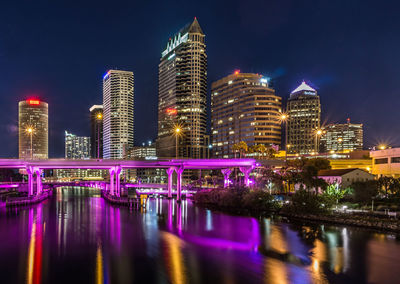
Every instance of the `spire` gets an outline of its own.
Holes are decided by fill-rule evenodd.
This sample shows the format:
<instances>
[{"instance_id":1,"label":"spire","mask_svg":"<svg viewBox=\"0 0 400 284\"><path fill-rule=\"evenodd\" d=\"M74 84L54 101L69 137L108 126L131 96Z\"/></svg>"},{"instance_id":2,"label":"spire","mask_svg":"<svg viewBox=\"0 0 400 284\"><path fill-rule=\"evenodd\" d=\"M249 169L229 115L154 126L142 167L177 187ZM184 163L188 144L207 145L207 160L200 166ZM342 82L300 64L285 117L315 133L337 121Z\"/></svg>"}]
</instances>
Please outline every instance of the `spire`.
<instances>
[{"instance_id":1,"label":"spire","mask_svg":"<svg viewBox=\"0 0 400 284\"><path fill-rule=\"evenodd\" d=\"M305 82L304 80L296 89L291 92L291 94L292 94L302 91L306 91L315 92L316 94L316 90L311 87L306 83Z\"/></svg>"},{"instance_id":2,"label":"spire","mask_svg":"<svg viewBox=\"0 0 400 284\"><path fill-rule=\"evenodd\" d=\"M197 17L194 17L194 19L192 23L190 25L188 29L188 32L191 33L199 33L204 34L198 22Z\"/></svg>"}]
</instances>

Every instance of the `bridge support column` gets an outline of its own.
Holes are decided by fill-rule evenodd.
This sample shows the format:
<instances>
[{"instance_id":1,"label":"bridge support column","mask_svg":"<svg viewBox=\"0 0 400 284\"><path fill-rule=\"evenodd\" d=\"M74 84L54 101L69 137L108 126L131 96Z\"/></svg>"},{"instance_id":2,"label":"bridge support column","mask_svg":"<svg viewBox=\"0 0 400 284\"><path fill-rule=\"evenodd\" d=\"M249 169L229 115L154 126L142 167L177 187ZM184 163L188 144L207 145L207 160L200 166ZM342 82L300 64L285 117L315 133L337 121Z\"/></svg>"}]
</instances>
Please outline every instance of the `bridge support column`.
<instances>
[{"instance_id":1,"label":"bridge support column","mask_svg":"<svg viewBox=\"0 0 400 284\"><path fill-rule=\"evenodd\" d=\"M33 194L34 181L33 178L34 171L32 167L27 167L26 169L28 176L28 196L32 196Z\"/></svg>"},{"instance_id":2,"label":"bridge support column","mask_svg":"<svg viewBox=\"0 0 400 284\"><path fill-rule=\"evenodd\" d=\"M232 170L228 168L226 169L222 169L221 171L224 177L224 188L229 187L229 177L232 171L230 171Z\"/></svg>"},{"instance_id":3,"label":"bridge support column","mask_svg":"<svg viewBox=\"0 0 400 284\"><path fill-rule=\"evenodd\" d=\"M122 168L118 166L119 167L115 167L115 178L116 176L115 190L116 196L120 197L121 196L121 192L120 177L122 169Z\"/></svg>"},{"instance_id":4,"label":"bridge support column","mask_svg":"<svg viewBox=\"0 0 400 284\"><path fill-rule=\"evenodd\" d=\"M37 188L36 195L38 195L42 193L43 189L41 177L42 170L38 169L35 169L36 177L36 184Z\"/></svg>"},{"instance_id":5,"label":"bridge support column","mask_svg":"<svg viewBox=\"0 0 400 284\"><path fill-rule=\"evenodd\" d=\"M168 187L167 185L168 193L168 198L172 198L172 190L173 180L173 176L174 168L172 167L167 169L166 168L166 172L168 176Z\"/></svg>"},{"instance_id":6,"label":"bridge support column","mask_svg":"<svg viewBox=\"0 0 400 284\"><path fill-rule=\"evenodd\" d=\"M109 193L110 195L114 195L114 184L115 174L115 170L116 169L112 168L109 170L110 176L110 181L109 190L110 188Z\"/></svg>"},{"instance_id":7,"label":"bridge support column","mask_svg":"<svg viewBox=\"0 0 400 284\"><path fill-rule=\"evenodd\" d=\"M182 174L184 170L184 168L182 165L181 167L177 167L176 166L175 171L177 175L177 202L180 202L181 200L182 181Z\"/></svg>"},{"instance_id":8,"label":"bridge support column","mask_svg":"<svg viewBox=\"0 0 400 284\"><path fill-rule=\"evenodd\" d=\"M250 185L250 181L249 177L251 172L253 169L253 167L239 167L240 171L244 174L244 184L245 186L249 186Z\"/></svg>"}]
</instances>

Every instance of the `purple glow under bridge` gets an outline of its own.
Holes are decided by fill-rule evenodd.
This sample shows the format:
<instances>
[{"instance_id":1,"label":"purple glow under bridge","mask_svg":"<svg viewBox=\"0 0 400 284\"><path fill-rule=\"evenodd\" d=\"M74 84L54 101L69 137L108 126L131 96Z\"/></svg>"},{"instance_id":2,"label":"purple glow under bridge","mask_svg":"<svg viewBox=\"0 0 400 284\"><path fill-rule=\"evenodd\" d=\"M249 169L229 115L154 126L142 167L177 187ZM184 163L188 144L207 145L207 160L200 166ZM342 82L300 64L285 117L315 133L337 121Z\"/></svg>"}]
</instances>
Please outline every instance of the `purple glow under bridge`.
<instances>
[{"instance_id":1,"label":"purple glow under bridge","mask_svg":"<svg viewBox=\"0 0 400 284\"><path fill-rule=\"evenodd\" d=\"M123 169L146 168L161 168L165 169L168 176L168 197L172 197L173 172L176 172L177 179L176 184L176 189L177 200L181 200L182 184L182 174L185 169L220 169L224 176L224 186L229 186L229 176L233 168L239 168L243 174L245 185L249 187L250 181L249 177L252 170L258 165L255 159L177 159L144 161L132 160L111 160L107 159L85 160L54 159L40 160L1 159L0 159L0 168L4 168L25 169L28 175L28 194L33 196L34 188L34 176L36 176L36 194L40 194L43 189L41 177L42 171L46 169L102 169L109 170L110 176L110 183L106 185L106 189L112 195L119 197L121 193L120 174Z\"/></svg>"}]
</instances>

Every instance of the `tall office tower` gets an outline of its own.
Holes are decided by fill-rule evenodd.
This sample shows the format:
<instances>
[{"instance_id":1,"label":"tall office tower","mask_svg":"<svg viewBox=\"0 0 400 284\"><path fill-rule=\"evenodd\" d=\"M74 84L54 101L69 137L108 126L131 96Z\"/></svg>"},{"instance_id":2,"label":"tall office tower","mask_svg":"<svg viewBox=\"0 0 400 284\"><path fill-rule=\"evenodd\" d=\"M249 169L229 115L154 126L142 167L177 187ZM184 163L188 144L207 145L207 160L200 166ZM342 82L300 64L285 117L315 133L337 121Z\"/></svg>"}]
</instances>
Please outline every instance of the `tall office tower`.
<instances>
[{"instance_id":1,"label":"tall office tower","mask_svg":"<svg viewBox=\"0 0 400 284\"><path fill-rule=\"evenodd\" d=\"M91 134L91 158L98 159L102 158L103 156L103 106L101 105L93 105L90 109Z\"/></svg>"},{"instance_id":2,"label":"tall office tower","mask_svg":"<svg viewBox=\"0 0 400 284\"><path fill-rule=\"evenodd\" d=\"M66 131L65 132L65 158L68 159L89 159L90 157L90 137L80 137Z\"/></svg>"},{"instance_id":3,"label":"tall office tower","mask_svg":"<svg viewBox=\"0 0 400 284\"><path fill-rule=\"evenodd\" d=\"M206 134L206 121L207 117L206 108L207 76L207 56L205 50L205 36L196 18L189 24L182 29L169 40L165 49L162 53L159 66L159 93L158 116L158 137L156 142L157 156L162 157L176 157L176 149L178 149L178 157L205 158L208 154L208 140ZM180 128L178 140L173 134L176 128ZM176 148L176 141L178 141L178 148Z\"/></svg>"},{"instance_id":4,"label":"tall office tower","mask_svg":"<svg viewBox=\"0 0 400 284\"><path fill-rule=\"evenodd\" d=\"M117 70L109 70L103 79L103 157L106 159L122 159L126 151L133 147L134 143L134 72Z\"/></svg>"},{"instance_id":5,"label":"tall office tower","mask_svg":"<svg viewBox=\"0 0 400 284\"><path fill-rule=\"evenodd\" d=\"M235 73L227 76L213 83L211 89L211 112L212 134L213 156L221 158L232 158L235 154L231 146L241 141L245 141L249 146L258 144L273 145L271 144L280 145L281 141L281 126L280 117L282 109L282 100L268 84L268 79L258 74L244 73L237 71Z\"/></svg>"},{"instance_id":6,"label":"tall office tower","mask_svg":"<svg viewBox=\"0 0 400 284\"><path fill-rule=\"evenodd\" d=\"M321 151L325 151L327 152L331 151L348 152L356 150L363 150L363 124L357 124L351 123L349 118L346 123L342 124L329 124L323 128L323 134L321 138Z\"/></svg>"},{"instance_id":7,"label":"tall office tower","mask_svg":"<svg viewBox=\"0 0 400 284\"><path fill-rule=\"evenodd\" d=\"M48 104L37 99L27 99L29 100L19 102L19 159L48 159Z\"/></svg>"},{"instance_id":8,"label":"tall office tower","mask_svg":"<svg viewBox=\"0 0 400 284\"><path fill-rule=\"evenodd\" d=\"M318 92L303 81L296 89L292 91L287 103L287 112L288 116L287 123L287 144L288 142L287 148L289 153L303 154L309 154L314 152L318 152L319 141L321 132L319 131L320 127L321 111L320 99L317 93Z\"/></svg>"}]
</instances>

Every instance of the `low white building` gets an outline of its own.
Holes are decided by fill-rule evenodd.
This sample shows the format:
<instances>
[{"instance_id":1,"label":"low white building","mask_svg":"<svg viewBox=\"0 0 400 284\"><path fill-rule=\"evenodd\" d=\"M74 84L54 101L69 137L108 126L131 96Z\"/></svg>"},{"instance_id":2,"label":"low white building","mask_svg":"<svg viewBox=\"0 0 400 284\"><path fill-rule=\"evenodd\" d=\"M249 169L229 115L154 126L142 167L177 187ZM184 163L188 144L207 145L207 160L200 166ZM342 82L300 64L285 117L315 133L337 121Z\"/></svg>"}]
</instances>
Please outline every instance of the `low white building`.
<instances>
[{"instance_id":1,"label":"low white building","mask_svg":"<svg viewBox=\"0 0 400 284\"><path fill-rule=\"evenodd\" d=\"M336 184L341 185L342 188L346 188L350 186L353 182L373 180L376 177L372 174L371 174L364 170L356 168L352 168L350 169L344 169L326 170L322 170L318 172L318 177L324 179L327 183L332 184Z\"/></svg>"},{"instance_id":2,"label":"low white building","mask_svg":"<svg viewBox=\"0 0 400 284\"><path fill-rule=\"evenodd\" d=\"M378 176L389 176L397 178L400 177L400 148L388 148L390 149L370 151L370 155L373 159L372 166L372 173Z\"/></svg>"}]
</instances>

